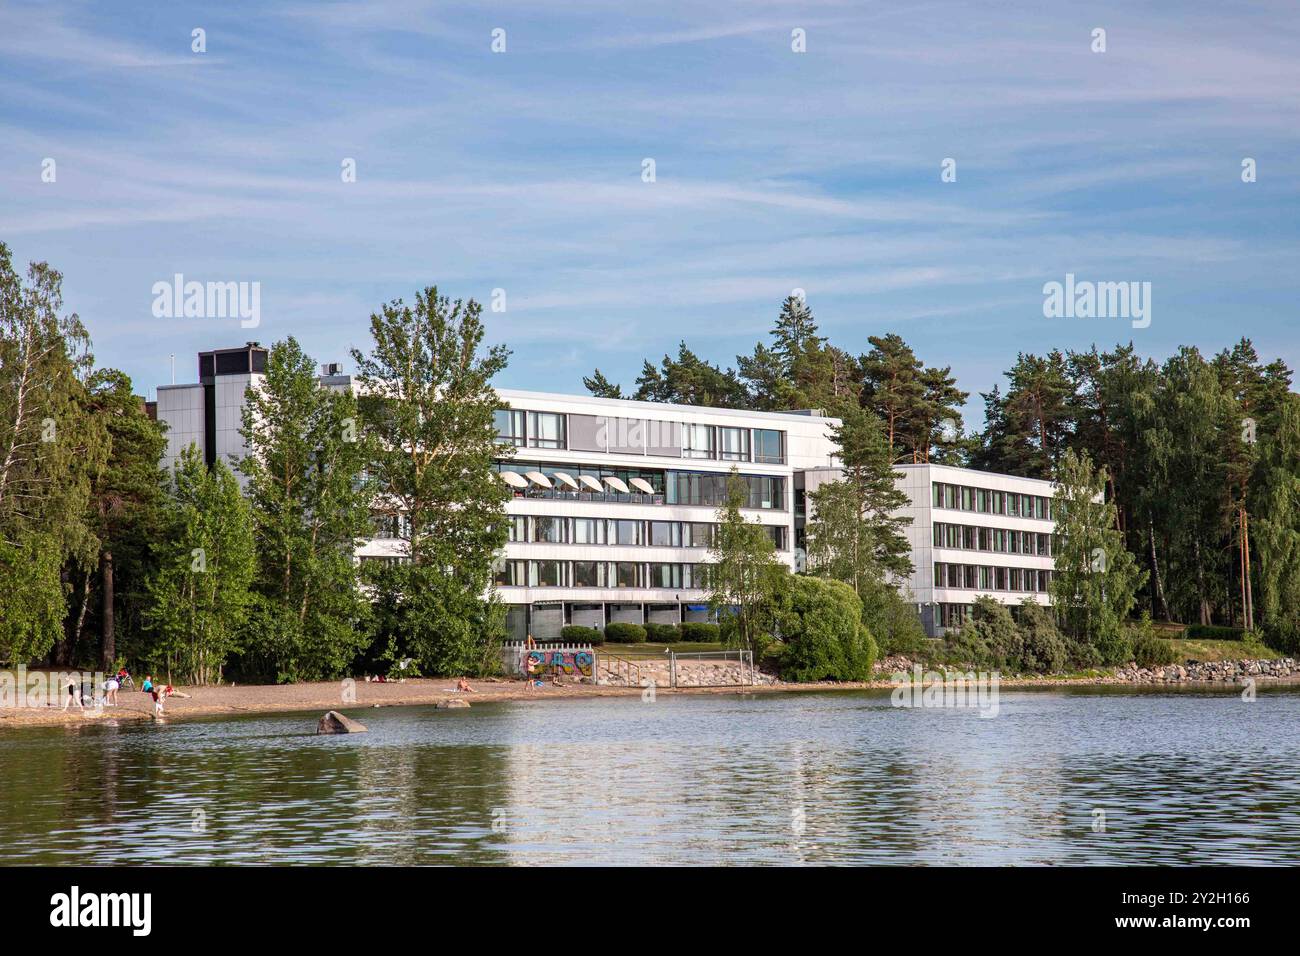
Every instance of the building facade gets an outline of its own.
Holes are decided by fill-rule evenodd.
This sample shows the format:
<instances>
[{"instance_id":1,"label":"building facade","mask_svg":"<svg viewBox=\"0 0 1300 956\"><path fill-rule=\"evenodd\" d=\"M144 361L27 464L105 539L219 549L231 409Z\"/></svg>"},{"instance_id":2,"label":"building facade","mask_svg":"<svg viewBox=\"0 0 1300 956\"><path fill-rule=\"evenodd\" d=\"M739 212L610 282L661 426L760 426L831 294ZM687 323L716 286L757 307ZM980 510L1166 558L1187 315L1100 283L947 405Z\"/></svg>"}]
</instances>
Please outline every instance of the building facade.
<instances>
[{"instance_id":1,"label":"building facade","mask_svg":"<svg viewBox=\"0 0 1300 956\"><path fill-rule=\"evenodd\" d=\"M977 597L987 596L1014 606L1028 598L1044 605L1050 604L1048 588L1054 568L1055 526L1052 515L1054 486L1051 482L935 464L897 464L898 487L908 495L908 504L894 513L912 518L904 533L909 543L914 571L908 580L899 583L915 602L927 634L935 638L966 620ZM801 476L804 493L840 476L838 469L818 469Z\"/></svg>"},{"instance_id":2,"label":"building facade","mask_svg":"<svg viewBox=\"0 0 1300 956\"><path fill-rule=\"evenodd\" d=\"M707 562L718 511L733 467L749 486L744 516L764 527L786 565L801 571L808 492L841 476L831 432L838 420L813 413L766 413L501 389L496 423L503 452L493 468L513 494L506 507L510 535L495 572L495 586L507 609L509 639L555 639L567 623L601 628L612 622L675 623L709 618L700 566ZM1053 561L1052 483L934 464L895 466L909 503L898 512L912 519L906 530L915 572L900 584L914 601L927 633L935 637L965 620L976 598L984 594L1014 606L1028 597L1047 605ZM184 447L195 443L208 463L220 460L232 465L247 453L239 431L245 390L263 380L268 352L255 342L242 347L199 354L199 383L158 387L157 418L169 425L164 463L174 467ZM375 534L356 550L361 562L402 560L402 519L376 517ZM327 365L320 378L321 387L355 389L352 378Z\"/></svg>"}]
</instances>

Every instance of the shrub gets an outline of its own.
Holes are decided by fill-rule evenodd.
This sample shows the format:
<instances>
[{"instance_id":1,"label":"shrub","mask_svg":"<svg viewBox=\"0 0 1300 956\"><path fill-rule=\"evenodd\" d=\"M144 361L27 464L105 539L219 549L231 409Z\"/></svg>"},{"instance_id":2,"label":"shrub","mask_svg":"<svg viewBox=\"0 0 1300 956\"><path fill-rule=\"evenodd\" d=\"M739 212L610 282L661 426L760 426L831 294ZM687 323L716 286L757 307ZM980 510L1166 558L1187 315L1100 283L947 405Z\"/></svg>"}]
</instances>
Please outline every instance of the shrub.
<instances>
[{"instance_id":1,"label":"shrub","mask_svg":"<svg viewBox=\"0 0 1300 956\"><path fill-rule=\"evenodd\" d=\"M684 622L679 626L680 639L685 642L702 643L718 643L720 639L720 628L718 624L707 622Z\"/></svg>"},{"instance_id":2,"label":"shrub","mask_svg":"<svg viewBox=\"0 0 1300 956\"><path fill-rule=\"evenodd\" d=\"M913 602L909 601L895 588L886 582L881 581L862 588L859 593L864 605L863 621L872 635L876 638L881 655L899 654L920 655L930 649L930 643Z\"/></svg>"},{"instance_id":3,"label":"shrub","mask_svg":"<svg viewBox=\"0 0 1300 956\"><path fill-rule=\"evenodd\" d=\"M652 643L662 643L666 644L675 643L680 640L680 634L677 625L673 624L653 623L646 623L645 628L648 641Z\"/></svg>"},{"instance_id":4,"label":"shrub","mask_svg":"<svg viewBox=\"0 0 1300 956\"><path fill-rule=\"evenodd\" d=\"M796 576L791 578L781 598L781 627L785 645L781 658L782 677L796 681L839 680L857 681L870 679L877 649L874 640L862 621L862 602L851 586L841 582L810 577Z\"/></svg>"},{"instance_id":5,"label":"shrub","mask_svg":"<svg viewBox=\"0 0 1300 956\"><path fill-rule=\"evenodd\" d=\"M603 635L606 641L618 643L642 643L646 641L647 635L647 630L643 625L627 622L616 622L608 624Z\"/></svg>"},{"instance_id":6,"label":"shrub","mask_svg":"<svg viewBox=\"0 0 1300 956\"><path fill-rule=\"evenodd\" d=\"M1156 636L1149 614L1144 613L1140 622L1129 629L1129 636L1134 660L1139 666L1146 667L1160 666L1176 663L1177 653L1169 643Z\"/></svg>"},{"instance_id":7,"label":"shrub","mask_svg":"<svg viewBox=\"0 0 1300 956\"><path fill-rule=\"evenodd\" d=\"M1241 641L1246 639L1247 633L1243 628L1197 624L1186 626L1183 636L1188 639L1207 639Z\"/></svg>"},{"instance_id":8,"label":"shrub","mask_svg":"<svg viewBox=\"0 0 1300 956\"><path fill-rule=\"evenodd\" d=\"M1058 672L1066 669L1071 657L1070 644L1058 628L1051 612L1031 599L1026 599L1021 605L1019 628L1023 639L1021 665L1026 671L1041 672Z\"/></svg>"},{"instance_id":9,"label":"shrub","mask_svg":"<svg viewBox=\"0 0 1300 956\"><path fill-rule=\"evenodd\" d=\"M595 628L575 625L567 625L562 628L561 637L565 642L599 644L603 642L603 638L601 632Z\"/></svg>"}]
</instances>

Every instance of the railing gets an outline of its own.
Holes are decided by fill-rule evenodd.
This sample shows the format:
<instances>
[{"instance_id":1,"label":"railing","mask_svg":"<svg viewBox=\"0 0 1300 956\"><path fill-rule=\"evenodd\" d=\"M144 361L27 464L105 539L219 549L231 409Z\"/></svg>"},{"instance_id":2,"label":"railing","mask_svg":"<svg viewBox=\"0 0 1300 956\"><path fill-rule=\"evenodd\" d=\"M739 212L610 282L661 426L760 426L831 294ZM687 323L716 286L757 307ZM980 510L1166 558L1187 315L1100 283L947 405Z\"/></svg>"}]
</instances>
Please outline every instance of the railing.
<instances>
[{"instance_id":1,"label":"railing","mask_svg":"<svg viewBox=\"0 0 1300 956\"><path fill-rule=\"evenodd\" d=\"M756 683L752 652L747 650L726 650L722 651L677 653L669 650L669 685L673 688L678 687L677 674L677 660L696 660L700 661L717 660L722 661L735 660L739 662L740 686L752 686Z\"/></svg>"},{"instance_id":2,"label":"railing","mask_svg":"<svg viewBox=\"0 0 1300 956\"><path fill-rule=\"evenodd\" d=\"M526 655L535 652L542 656L540 670L535 673L539 674L560 670L564 673L585 676L583 663L589 661L591 675L594 679L598 674L598 658L592 645L588 643L534 643L530 646L525 642L504 642L501 649L503 667L508 674L522 675L527 673L524 663ZM558 663L553 659L557 653L561 657Z\"/></svg>"},{"instance_id":3,"label":"railing","mask_svg":"<svg viewBox=\"0 0 1300 956\"><path fill-rule=\"evenodd\" d=\"M514 499L538 499L621 503L651 505L661 505L666 504L665 494L659 493L652 494L632 493L577 491L554 488L550 489L530 488L526 490L518 489L514 490Z\"/></svg>"},{"instance_id":4,"label":"railing","mask_svg":"<svg viewBox=\"0 0 1300 956\"><path fill-rule=\"evenodd\" d=\"M619 679L624 686L635 687L641 686L642 680L642 672L640 666L629 660L615 656L602 653L598 657L597 682L601 683L602 675Z\"/></svg>"}]
</instances>

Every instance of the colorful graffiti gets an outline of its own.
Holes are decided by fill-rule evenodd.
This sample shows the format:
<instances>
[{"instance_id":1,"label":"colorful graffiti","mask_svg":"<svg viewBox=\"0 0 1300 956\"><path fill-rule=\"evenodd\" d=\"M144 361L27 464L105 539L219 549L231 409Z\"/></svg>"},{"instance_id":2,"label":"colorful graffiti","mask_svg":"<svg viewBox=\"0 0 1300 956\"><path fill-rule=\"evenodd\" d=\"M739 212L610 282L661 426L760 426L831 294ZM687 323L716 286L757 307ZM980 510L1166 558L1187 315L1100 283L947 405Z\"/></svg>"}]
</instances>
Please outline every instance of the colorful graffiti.
<instances>
[{"instance_id":1,"label":"colorful graffiti","mask_svg":"<svg viewBox=\"0 0 1300 956\"><path fill-rule=\"evenodd\" d=\"M545 673L570 675L579 674L590 678L594 672L594 654L589 651L532 650L527 653L525 664L525 671L531 675L539 675Z\"/></svg>"}]
</instances>

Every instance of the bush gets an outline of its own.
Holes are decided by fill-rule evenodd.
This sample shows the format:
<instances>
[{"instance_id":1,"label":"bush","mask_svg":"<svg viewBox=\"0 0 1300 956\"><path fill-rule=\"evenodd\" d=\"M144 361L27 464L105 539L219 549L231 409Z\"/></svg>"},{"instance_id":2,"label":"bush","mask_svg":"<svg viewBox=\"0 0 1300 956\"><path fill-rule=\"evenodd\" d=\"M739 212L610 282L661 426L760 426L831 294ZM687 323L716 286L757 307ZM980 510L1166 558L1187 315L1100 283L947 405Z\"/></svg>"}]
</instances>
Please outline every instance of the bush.
<instances>
[{"instance_id":1,"label":"bush","mask_svg":"<svg viewBox=\"0 0 1300 956\"><path fill-rule=\"evenodd\" d=\"M895 588L882 580L865 587L859 592L864 606L863 621L872 635L876 638L880 655L907 654L914 657L925 654L931 646L914 603L908 600Z\"/></svg>"},{"instance_id":2,"label":"bush","mask_svg":"<svg viewBox=\"0 0 1300 956\"><path fill-rule=\"evenodd\" d=\"M707 622L683 622L679 628L680 639L685 642L700 643L720 643L720 628L718 624Z\"/></svg>"},{"instance_id":3,"label":"bush","mask_svg":"<svg viewBox=\"0 0 1300 956\"><path fill-rule=\"evenodd\" d=\"M791 578L781 598L781 627L785 645L781 658L782 677L795 681L814 681L823 680L860 681L870 679L877 650L874 640L862 621L862 602L851 586L841 582L810 577L796 576Z\"/></svg>"},{"instance_id":4,"label":"bush","mask_svg":"<svg viewBox=\"0 0 1300 956\"><path fill-rule=\"evenodd\" d=\"M604 642L601 632L595 628L575 625L567 625L562 628L561 636L564 641L570 643L589 643L595 645Z\"/></svg>"},{"instance_id":5,"label":"bush","mask_svg":"<svg viewBox=\"0 0 1300 956\"><path fill-rule=\"evenodd\" d=\"M1148 614L1144 613L1140 622L1129 629L1129 636L1133 654L1133 659L1139 666L1146 667L1161 666L1175 663L1178 655L1171 645L1157 636Z\"/></svg>"},{"instance_id":6,"label":"bush","mask_svg":"<svg viewBox=\"0 0 1300 956\"><path fill-rule=\"evenodd\" d=\"M1197 624L1187 626L1182 637L1189 639L1204 639L1242 641L1246 639L1247 633L1243 628Z\"/></svg>"},{"instance_id":7,"label":"bush","mask_svg":"<svg viewBox=\"0 0 1300 956\"><path fill-rule=\"evenodd\" d=\"M653 623L646 623L645 628L648 641L652 643L661 643L668 644L675 643L680 640L680 634L677 625L673 624Z\"/></svg>"},{"instance_id":8,"label":"bush","mask_svg":"<svg viewBox=\"0 0 1300 956\"><path fill-rule=\"evenodd\" d=\"M642 643L646 641L647 635L647 628L641 625L627 622L615 622L607 625L604 634L605 641L620 643Z\"/></svg>"},{"instance_id":9,"label":"bush","mask_svg":"<svg viewBox=\"0 0 1300 956\"><path fill-rule=\"evenodd\" d=\"M1030 598L1021 603L1019 628L1023 639L1021 665L1026 671L1039 672L1059 672L1066 668L1071 658L1071 648L1068 641L1058 628L1053 613Z\"/></svg>"}]
</instances>

